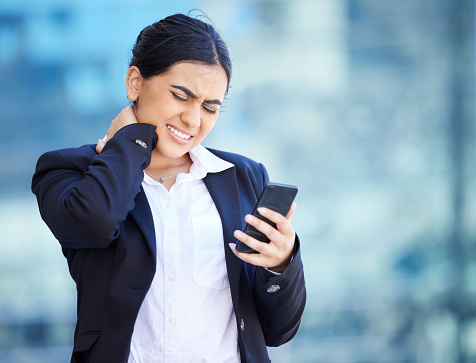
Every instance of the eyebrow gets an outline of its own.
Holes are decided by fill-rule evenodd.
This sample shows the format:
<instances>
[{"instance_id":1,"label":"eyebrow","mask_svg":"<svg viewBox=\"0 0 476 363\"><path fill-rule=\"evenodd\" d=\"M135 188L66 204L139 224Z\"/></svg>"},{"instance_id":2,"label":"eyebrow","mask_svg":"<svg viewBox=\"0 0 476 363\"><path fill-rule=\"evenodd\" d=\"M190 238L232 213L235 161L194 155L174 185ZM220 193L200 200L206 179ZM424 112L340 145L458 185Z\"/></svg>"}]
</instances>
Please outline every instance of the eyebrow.
<instances>
[{"instance_id":1,"label":"eyebrow","mask_svg":"<svg viewBox=\"0 0 476 363\"><path fill-rule=\"evenodd\" d=\"M185 87L175 85L171 85L171 87L178 89L182 91L188 96L194 99L198 98L197 97L192 91ZM212 100L208 100L204 101L204 103L211 104L222 105L222 103L220 100L216 99Z\"/></svg>"}]
</instances>

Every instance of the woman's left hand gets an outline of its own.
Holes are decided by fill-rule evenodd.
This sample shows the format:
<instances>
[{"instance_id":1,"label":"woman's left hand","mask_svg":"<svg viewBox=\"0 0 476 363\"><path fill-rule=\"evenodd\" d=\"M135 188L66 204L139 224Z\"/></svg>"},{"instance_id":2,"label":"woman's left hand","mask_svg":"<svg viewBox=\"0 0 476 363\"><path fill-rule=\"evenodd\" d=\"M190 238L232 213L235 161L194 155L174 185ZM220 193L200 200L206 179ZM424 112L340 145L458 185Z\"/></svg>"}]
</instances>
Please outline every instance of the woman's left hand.
<instances>
[{"instance_id":1,"label":"woman's left hand","mask_svg":"<svg viewBox=\"0 0 476 363\"><path fill-rule=\"evenodd\" d=\"M118 130L128 125L138 123L138 121L133 108L130 104L121 110L121 111L111 123L111 124L104 139L99 139L96 148L97 153L100 154L105 146L106 142L114 136Z\"/></svg>"},{"instance_id":2,"label":"woman's left hand","mask_svg":"<svg viewBox=\"0 0 476 363\"><path fill-rule=\"evenodd\" d=\"M229 244L235 255L244 261L257 266L265 267L275 272L281 273L287 267L291 260L293 253L295 237L295 232L291 222L291 218L296 209L297 205L293 203L286 217L278 213L266 208L258 208L260 214L276 224L276 228L257 218L250 215L245 215L245 221L263 233L271 240L268 244L257 240L240 231L236 230L234 233L235 238L244 243L249 247L258 252L258 254L242 253L236 251L236 245L232 243Z\"/></svg>"}]
</instances>

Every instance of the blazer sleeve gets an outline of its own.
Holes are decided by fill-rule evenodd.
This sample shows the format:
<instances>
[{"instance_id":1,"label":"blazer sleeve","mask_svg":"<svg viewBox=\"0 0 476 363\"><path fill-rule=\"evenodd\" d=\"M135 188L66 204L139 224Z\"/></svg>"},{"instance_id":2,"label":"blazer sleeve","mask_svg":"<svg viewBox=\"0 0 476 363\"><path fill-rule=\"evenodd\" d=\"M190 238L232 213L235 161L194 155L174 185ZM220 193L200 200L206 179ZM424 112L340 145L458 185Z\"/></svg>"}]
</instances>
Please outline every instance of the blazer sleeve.
<instances>
[{"instance_id":1,"label":"blazer sleeve","mask_svg":"<svg viewBox=\"0 0 476 363\"><path fill-rule=\"evenodd\" d=\"M32 182L32 191L36 195L41 216L63 247L72 248L105 248L120 234L120 225L134 207L134 198L139 193L143 176L143 170L150 164L151 154L157 143L157 137L154 126L147 124L134 124L123 127L108 141L100 154L96 153L94 146L90 145L75 149L67 149L45 153L39 158Z\"/></svg>"},{"instance_id":2,"label":"blazer sleeve","mask_svg":"<svg viewBox=\"0 0 476 363\"><path fill-rule=\"evenodd\" d=\"M291 262L281 274L277 275L261 267L256 267L253 289L255 303L267 346L279 346L291 340L297 332L300 324L306 301L306 292L303 267L301 256L300 240L296 234L295 241L293 258ZM263 174L263 186L269 181L269 177L264 166L260 164Z\"/></svg>"},{"instance_id":3,"label":"blazer sleeve","mask_svg":"<svg viewBox=\"0 0 476 363\"><path fill-rule=\"evenodd\" d=\"M254 288L254 296L259 318L264 334L267 346L279 346L291 340L297 332L300 324L306 301L306 293L303 266L301 258L301 251L299 238L296 235L294 254L293 259L281 275L276 275L269 271L263 268L256 268Z\"/></svg>"}]
</instances>

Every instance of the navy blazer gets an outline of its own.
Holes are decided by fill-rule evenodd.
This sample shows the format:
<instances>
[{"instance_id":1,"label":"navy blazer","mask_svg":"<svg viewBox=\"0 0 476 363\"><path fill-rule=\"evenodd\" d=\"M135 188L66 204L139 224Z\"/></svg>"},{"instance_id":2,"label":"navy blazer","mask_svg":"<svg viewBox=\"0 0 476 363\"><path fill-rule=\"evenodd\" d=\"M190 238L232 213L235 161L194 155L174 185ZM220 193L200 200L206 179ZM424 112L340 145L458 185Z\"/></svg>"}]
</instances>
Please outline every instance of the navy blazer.
<instances>
[{"instance_id":1,"label":"navy blazer","mask_svg":"<svg viewBox=\"0 0 476 363\"><path fill-rule=\"evenodd\" d=\"M124 127L109 140L101 153L97 154L94 145L48 152L40 157L32 182L32 190L37 197L41 216L61 244L71 275L77 286L77 318L71 362L110 363L124 363L128 360L131 337L138 312L156 271L156 247L153 220L146 196L141 186L143 171L150 163L151 153L157 142L155 127L147 124L137 124ZM243 362L269 362L266 346L278 346L290 340L297 331L304 308L306 296L303 270L298 239L296 238L294 259L282 274L277 276L262 268L245 263L234 255L228 246L230 242L235 243L234 230L243 228L244 216L251 212L268 178L266 170L262 165L242 156L215 150L210 150L217 156L236 165L219 173L210 173L203 179L222 219L226 262L238 332L241 358Z\"/></svg>"}]
</instances>

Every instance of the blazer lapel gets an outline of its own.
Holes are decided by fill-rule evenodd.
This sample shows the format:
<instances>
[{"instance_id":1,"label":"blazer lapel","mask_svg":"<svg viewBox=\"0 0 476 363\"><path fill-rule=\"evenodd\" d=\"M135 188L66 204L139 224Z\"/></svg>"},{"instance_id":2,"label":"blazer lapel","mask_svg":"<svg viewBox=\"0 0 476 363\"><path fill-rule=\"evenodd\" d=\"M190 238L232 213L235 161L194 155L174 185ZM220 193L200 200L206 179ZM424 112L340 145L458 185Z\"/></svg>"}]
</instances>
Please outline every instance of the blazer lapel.
<instances>
[{"instance_id":1,"label":"blazer lapel","mask_svg":"<svg viewBox=\"0 0 476 363\"><path fill-rule=\"evenodd\" d=\"M242 262L239 258L234 255L228 244L237 242L233 234L234 230L242 230L242 219L239 196L238 188L236 180L236 170L234 167L225 170L219 173L209 173L204 179L205 184L216 206L222 221L224 241L225 255L229 282L230 282L232 297L234 303L238 303L238 296Z\"/></svg>"},{"instance_id":2,"label":"blazer lapel","mask_svg":"<svg viewBox=\"0 0 476 363\"><path fill-rule=\"evenodd\" d=\"M143 233L155 260L156 260L156 239L154 226L152 214L147 198L144 191L141 185L141 189L135 198L135 208L131 211L131 215L134 219Z\"/></svg>"}]
</instances>

